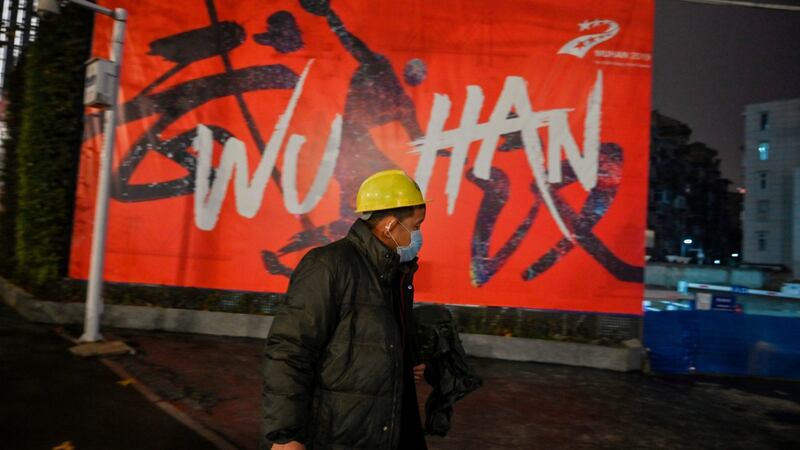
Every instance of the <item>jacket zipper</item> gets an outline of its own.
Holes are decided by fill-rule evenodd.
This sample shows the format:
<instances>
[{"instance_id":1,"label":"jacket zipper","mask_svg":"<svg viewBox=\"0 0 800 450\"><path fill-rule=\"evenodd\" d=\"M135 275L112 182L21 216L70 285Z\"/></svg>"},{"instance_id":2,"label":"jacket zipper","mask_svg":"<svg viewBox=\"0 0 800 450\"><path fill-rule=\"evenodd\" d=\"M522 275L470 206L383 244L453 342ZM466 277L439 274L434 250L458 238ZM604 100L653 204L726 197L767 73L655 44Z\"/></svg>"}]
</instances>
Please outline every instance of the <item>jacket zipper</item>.
<instances>
[{"instance_id":1,"label":"jacket zipper","mask_svg":"<svg viewBox=\"0 0 800 450\"><path fill-rule=\"evenodd\" d=\"M403 273L400 278L399 293L399 299L400 303L399 307L399 311L401 327L401 350L404 351L405 345L406 329L405 306L405 294L404 290L406 273Z\"/></svg>"},{"instance_id":2,"label":"jacket zipper","mask_svg":"<svg viewBox=\"0 0 800 450\"><path fill-rule=\"evenodd\" d=\"M399 300L400 304L399 312L401 327L400 325L401 345L401 358L404 358L405 334L404 302L403 287L405 280L405 273L403 273L400 279L400 283L398 287L399 291ZM399 377L395 376L395 380L392 410L390 441L390 449L395 441L396 427L396 415L398 399L398 384L403 381L403 373L400 369ZM394 370L397 375L398 369L397 358L394 358ZM402 392L399 391L400 401L402 405Z\"/></svg>"}]
</instances>

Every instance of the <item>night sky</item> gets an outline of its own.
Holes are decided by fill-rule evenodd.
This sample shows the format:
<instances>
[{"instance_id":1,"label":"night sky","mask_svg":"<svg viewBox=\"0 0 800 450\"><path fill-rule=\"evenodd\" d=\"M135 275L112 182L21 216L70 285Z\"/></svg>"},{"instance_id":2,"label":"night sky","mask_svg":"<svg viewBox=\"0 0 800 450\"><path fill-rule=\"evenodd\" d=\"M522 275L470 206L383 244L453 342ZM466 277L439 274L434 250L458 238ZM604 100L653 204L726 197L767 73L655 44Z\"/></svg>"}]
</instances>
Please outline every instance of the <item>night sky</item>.
<instances>
[{"instance_id":1,"label":"night sky","mask_svg":"<svg viewBox=\"0 0 800 450\"><path fill-rule=\"evenodd\" d=\"M800 97L800 12L778 11L732 6L717 6L689 3L677 0L656 0L656 12L653 81L653 108L690 126L693 131L692 140L703 142L720 152L723 176L734 181L733 188L742 184L741 154L740 147L743 143L743 111L746 104ZM770 3L800 5L800 0L775 0Z\"/></svg>"}]
</instances>

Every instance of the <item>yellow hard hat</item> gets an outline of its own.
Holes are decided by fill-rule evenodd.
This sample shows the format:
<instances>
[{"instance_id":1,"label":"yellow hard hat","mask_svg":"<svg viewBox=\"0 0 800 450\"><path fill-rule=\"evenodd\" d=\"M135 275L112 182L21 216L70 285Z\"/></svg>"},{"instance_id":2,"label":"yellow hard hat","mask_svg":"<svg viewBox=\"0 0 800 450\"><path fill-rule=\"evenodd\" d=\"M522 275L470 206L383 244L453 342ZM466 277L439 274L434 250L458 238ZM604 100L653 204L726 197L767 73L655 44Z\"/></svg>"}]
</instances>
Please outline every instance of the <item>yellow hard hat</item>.
<instances>
[{"instance_id":1,"label":"yellow hard hat","mask_svg":"<svg viewBox=\"0 0 800 450\"><path fill-rule=\"evenodd\" d=\"M418 186L414 180L401 170L394 169L377 172L366 179L361 185L357 194L356 205L356 213L362 213L404 207L422 205L426 203Z\"/></svg>"}]
</instances>

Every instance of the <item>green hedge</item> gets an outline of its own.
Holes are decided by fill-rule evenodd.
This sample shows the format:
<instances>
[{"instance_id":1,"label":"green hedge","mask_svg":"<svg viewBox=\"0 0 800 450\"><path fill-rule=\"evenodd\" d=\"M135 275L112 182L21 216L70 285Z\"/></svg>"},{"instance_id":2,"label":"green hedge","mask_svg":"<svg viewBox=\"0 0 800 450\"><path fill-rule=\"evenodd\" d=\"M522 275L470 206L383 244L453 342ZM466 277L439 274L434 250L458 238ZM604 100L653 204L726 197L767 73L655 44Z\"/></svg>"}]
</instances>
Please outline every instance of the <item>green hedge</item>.
<instances>
[{"instance_id":1,"label":"green hedge","mask_svg":"<svg viewBox=\"0 0 800 450\"><path fill-rule=\"evenodd\" d=\"M15 268L15 238L17 202L17 148L21 126L24 92L24 72L20 69L24 64L24 55L18 63L17 69L11 71L5 83L4 96L8 102L5 121L9 132L2 144L4 150L2 156L3 160L0 165L0 274L9 277L13 277Z\"/></svg>"},{"instance_id":2,"label":"green hedge","mask_svg":"<svg viewBox=\"0 0 800 450\"><path fill-rule=\"evenodd\" d=\"M19 138L15 149L16 157L15 249L15 278L34 290L61 278L66 272L68 260L76 178L82 132L82 89L85 69L83 64L88 60L92 25L92 13L74 6L64 8L61 16L48 16L40 21L38 38L27 50L23 67L24 87L21 119L19 125Z\"/></svg>"}]
</instances>

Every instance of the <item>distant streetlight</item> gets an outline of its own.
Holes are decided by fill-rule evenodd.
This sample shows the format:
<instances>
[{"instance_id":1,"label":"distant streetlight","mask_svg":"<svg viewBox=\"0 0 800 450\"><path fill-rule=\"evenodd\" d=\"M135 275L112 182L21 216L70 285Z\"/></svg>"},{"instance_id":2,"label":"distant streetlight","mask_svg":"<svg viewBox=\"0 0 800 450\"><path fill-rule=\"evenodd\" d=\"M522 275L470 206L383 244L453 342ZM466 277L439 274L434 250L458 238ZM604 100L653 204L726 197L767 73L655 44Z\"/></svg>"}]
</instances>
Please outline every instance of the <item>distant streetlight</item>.
<instances>
[{"instance_id":1,"label":"distant streetlight","mask_svg":"<svg viewBox=\"0 0 800 450\"><path fill-rule=\"evenodd\" d=\"M717 265L721 263L721 260L717 259L715 259L714 262L714 264L718 264Z\"/></svg>"},{"instance_id":2,"label":"distant streetlight","mask_svg":"<svg viewBox=\"0 0 800 450\"><path fill-rule=\"evenodd\" d=\"M683 243L686 244L692 244L693 242L693 240L688 238L686 239L684 239Z\"/></svg>"},{"instance_id":3,"label":"distant streetlight","mask_svg":"<svg viewBox=\"0 0 800 450\"><path fill-rule=\"evenodd\" d=\"M84 102L90 106L105 106L105 124L103 145L100 155L100 166L95 211L89 280L87 292L84 331L79 341L94 342L103 339L99 332L100 318L102 311L102 292L106 234L108 214L109 193L116 126L116 111L121 71L121 63L127 16L127 11L121 8L111 9L100 6L85 0L67 0L68 3L73 3L112 18L114 22L110 47L110 61L94 60L87 72L87 83L84 94ZM57 0L38 0L36 10L38 14L50 13L59 14L61 1ZM110 80L109 88L106 92L98 81L98 76L103 76Z\"/></svg>"},{"instance_id":4,"label":"distant streetlight","mask_svg":"<svg viewBox=\"0 0 800 450\"><path fill-rule=\"evenodd\" d=\"M733 253L732 252L731 257L736 258L740 257L739 256L739 253Z\"/></svg>"}]
</instances>

